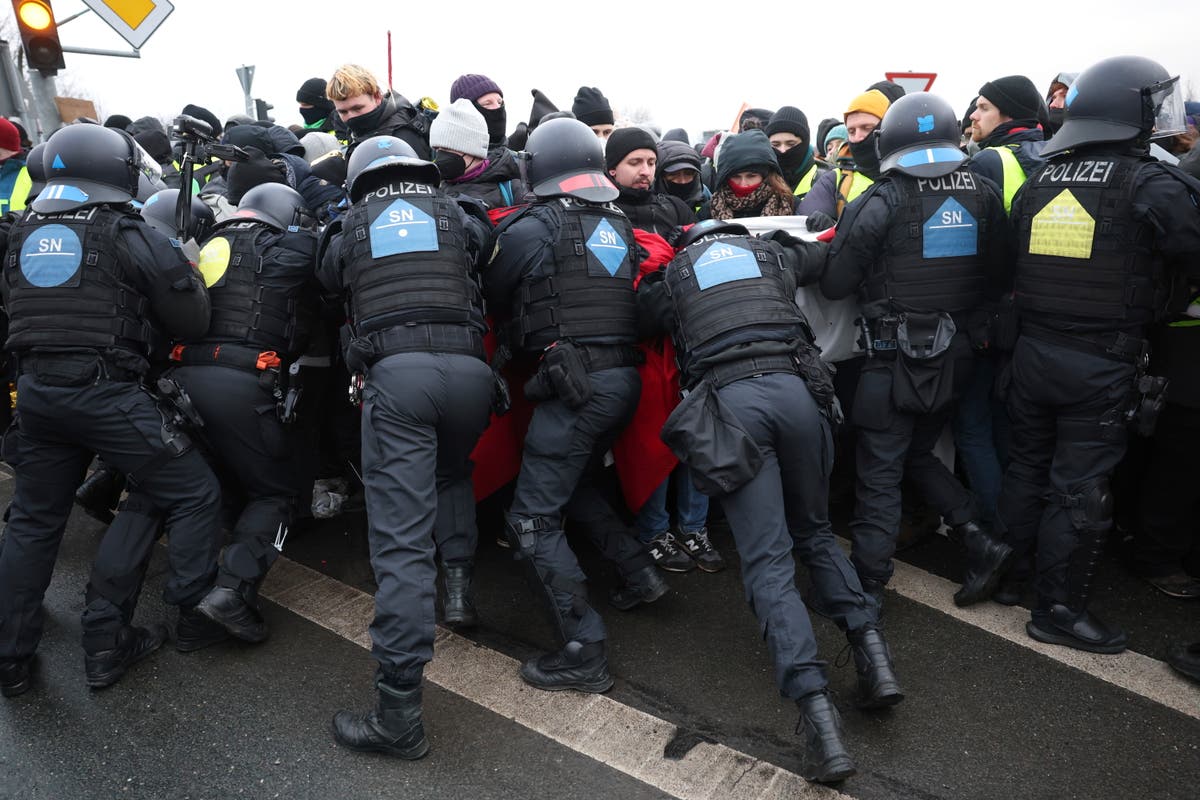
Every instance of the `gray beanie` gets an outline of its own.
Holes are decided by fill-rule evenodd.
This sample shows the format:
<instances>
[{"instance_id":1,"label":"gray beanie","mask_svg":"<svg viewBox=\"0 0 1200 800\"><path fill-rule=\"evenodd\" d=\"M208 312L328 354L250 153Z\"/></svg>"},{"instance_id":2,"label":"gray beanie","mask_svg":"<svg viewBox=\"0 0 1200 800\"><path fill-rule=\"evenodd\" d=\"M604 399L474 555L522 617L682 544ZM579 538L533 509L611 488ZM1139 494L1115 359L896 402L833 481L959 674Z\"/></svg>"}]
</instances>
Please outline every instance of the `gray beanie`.
<instances>
[{"instance_id":1,"label":"gray beanie","mask_svg":"<svg viewBox=\"0 0 1200 800\"><path fill-rule=\"evenodd\" d=\"M300 139L300 143L304 148L304 158L309 164L332 151L337 151L341 149L341 144L333 134L317 131L310 131Z\"/></svg>"},{"instance_id":2,"label":"gray beanie","mask_svg":"<svg viewBox=\"0 0 1200 800\"><path fill-rule=\"evenodd\" d=\"M439 112L430 127L430 146L434 149L445 149L480 158L487 157L489 137L486 121L469 99L461 98Z\"/></svg>"}]
</instances>

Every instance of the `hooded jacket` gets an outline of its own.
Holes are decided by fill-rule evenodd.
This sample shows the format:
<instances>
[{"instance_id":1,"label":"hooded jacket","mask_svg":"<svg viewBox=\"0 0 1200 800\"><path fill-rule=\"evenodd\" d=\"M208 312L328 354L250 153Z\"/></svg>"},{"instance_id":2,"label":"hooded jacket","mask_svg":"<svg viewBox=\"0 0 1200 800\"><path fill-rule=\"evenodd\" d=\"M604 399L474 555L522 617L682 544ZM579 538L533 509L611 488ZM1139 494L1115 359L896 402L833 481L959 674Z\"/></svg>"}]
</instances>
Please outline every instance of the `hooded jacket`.
<instances>
[{"instance_id":1,"label":"hooded jacket","mask_svg":"<svg viewBox=\"0 0 1200 800\"><path fill-rule=\"evenodd\" d=\"M488 165L481 174L468 180L457 182L443 182L441 189L449 195L454 197L463 196L477 199L490 209L516 205L522 203L529 190L520 173L519 165L512 151L505 147L497 147L488 152Z\"/></svg>"}]
</instances>

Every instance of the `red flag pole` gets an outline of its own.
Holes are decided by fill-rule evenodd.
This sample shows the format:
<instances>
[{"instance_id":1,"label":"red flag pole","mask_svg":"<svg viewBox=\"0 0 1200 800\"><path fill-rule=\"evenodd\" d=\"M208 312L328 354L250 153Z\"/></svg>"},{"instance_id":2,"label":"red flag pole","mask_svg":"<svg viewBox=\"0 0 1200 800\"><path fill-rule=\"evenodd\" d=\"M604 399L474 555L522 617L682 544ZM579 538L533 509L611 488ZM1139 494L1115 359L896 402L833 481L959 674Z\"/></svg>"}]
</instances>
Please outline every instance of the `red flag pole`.
<instances>
[{"instance_id":1,"label":"red flag pole","mask_svg":"<svg viewBox=\"0 0 1200 800\"><path fill-rule=\"evenodd\" d=\"M393 89L393 70L392 47L392 35L390 29L387 32L387 50L388 76L389 92Z\"/></svg>"}]
</instances>

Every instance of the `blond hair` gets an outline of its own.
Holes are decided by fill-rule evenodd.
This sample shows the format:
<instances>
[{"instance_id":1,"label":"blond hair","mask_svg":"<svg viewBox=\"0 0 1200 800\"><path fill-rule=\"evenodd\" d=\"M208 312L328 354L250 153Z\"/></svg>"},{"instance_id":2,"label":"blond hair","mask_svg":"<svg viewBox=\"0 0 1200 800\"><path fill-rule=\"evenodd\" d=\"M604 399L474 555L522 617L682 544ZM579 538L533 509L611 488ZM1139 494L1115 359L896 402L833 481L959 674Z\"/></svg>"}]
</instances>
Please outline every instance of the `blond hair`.
<instances>
[{"instance_id":1,"label":"blond hair","mask_svg":"<svg viewBox=\"0 0 1200 800\"><path fill-rule=\"evenodd\" d=\"M327 83L326 94L328 98L333 101L345 100L360 95L374 96L382 93L374 75L364 67L354 64L345 64L338 68Z\"/></svg>"}]
</instances>

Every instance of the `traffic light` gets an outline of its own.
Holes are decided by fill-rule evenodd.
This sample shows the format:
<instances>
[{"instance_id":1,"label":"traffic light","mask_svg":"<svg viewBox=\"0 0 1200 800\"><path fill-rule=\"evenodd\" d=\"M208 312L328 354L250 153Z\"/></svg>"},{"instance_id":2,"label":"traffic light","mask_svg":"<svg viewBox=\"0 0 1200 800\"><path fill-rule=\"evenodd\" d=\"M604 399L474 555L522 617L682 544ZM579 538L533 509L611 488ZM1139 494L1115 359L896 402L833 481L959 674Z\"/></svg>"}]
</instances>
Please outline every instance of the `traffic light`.
<instances>
[{"instance_id":1,"label":"traffic light","mask_svg":"<svg viewBox=\"0 0 1200 800\"><path fill-rule=\"evenodd\" d=\"M32 69L36 69L44 75L55 75L59 69L65 69L62 47L59 40L58 27L50 2L46 0L13 0L13 5L23 46L27 66Z\"/></svg>"},{"instance_id":2,"label":"traffic light","mask_svg":"<svg viewBox=\"0 0 1200 800\"><path fill-rule=\"evenodd\" d=\"M268 103L262 99L255 99L256 113L257 119L261 121L275 121L268 114L269 110L273 109L273 104Z\"/></svg>"}]
</instances>

